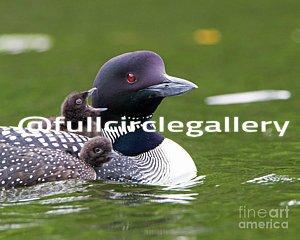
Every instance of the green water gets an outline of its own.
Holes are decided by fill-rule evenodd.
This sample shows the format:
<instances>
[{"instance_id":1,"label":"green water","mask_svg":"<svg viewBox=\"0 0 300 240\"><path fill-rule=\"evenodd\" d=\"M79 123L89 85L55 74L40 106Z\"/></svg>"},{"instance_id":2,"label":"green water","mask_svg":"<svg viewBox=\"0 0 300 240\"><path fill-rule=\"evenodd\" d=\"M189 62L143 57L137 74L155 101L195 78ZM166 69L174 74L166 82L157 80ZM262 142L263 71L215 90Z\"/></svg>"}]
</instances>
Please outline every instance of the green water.
<instances>
[{"instance_id":1,"label":"green water","mask_svg":"<svg viewBox=\"0 0 300 240\"><path fill-rule=\"evenodd\" d=\"M205 176L199 183L188 188L166 189L162 187L98 183L59 183L5 194L0 198L6 200L0 204L0 239L179 239L299 239L299 197L300 119L299 115L300 71L299 65L300 45L292 34L300 25L300 2L295 0L211 1L120 1L0 1L0 33L44 33L52 36L54 43L53 49L43 53L30 52L18 55L0 54L0 115L1 125L16 125L22 117L58 114L60 104L66 94L73 90L88 89L99 67L109 58L124 52L141 49L155 50L163 57L169 74L184 77L198 84L199 89L184 96L166 99L157 111L156 116L164 116L169 120L223 120L225 116L239 116L241 120L264 120L291 121L285 137L279 138L274 130L267 133L230 133L206 134L199 138L191 138L182 133L164 133L168 137L182 145L192 156L197 166L199 176ZM205 96L262 89L286 89L292 93L290 100L220 106L209 106L204 103ZM288 229L241 229L238 224L242 221L260 222L268 219L258 217L240 218L239 208L272 210L283 208L288 205L289 209L288 218L275 218L271 220L281 222L288 221ZM217 45L198 45L193 38L193 31L202 28L216 28L223 35ZM247 181L269 175L259 181Z\"/></svg>"}]
</instances>

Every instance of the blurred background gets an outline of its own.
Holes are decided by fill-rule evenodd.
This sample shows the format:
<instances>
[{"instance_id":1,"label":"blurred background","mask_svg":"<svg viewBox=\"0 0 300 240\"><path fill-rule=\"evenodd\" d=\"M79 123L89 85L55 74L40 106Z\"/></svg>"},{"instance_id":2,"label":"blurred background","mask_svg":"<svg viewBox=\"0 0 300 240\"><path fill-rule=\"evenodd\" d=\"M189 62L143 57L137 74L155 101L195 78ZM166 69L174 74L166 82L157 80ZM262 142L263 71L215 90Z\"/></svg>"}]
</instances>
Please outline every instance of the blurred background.
<instances>
[{"instance_id":1,"label":"blurred background","mask_svg":"<svg viewBox=\"0 0 300 240\"><path fill-rule=\"evenodd\" d=\"M234 0L226 1L180 0L99 0L95 1L21 0L0 0L0 125L16 125L21 118L29 116L45 116L58 114L62 100L70 91L89 89L101 65L110 58L128 51L151 50L161 55L164 60L169 74L187 79L197 84L200 89L179 97L169 98L162 103L156 115L172 120L222 120L226 116L238 116L243 120L264 120L291 121L285 137L281 139L272 131L267 134L210 134L196 139L187 137L184 133L165 135L185 147L194 159L201 175L206 175L205 182L189 190L196 195L181 202L167 201L152 201L162 194L161 189L145 187L134 187L100 184L95 184L80 194L86 197L65 203L53 201L48 205L33 201L23 206L2 205L0 216L0 239L17 239L21 238L42 239L140 239L145 236L157 239L215 239L219 237L226 239L296 239L299 220L299 139L300 119L299 115L300 71L299 65L300 49L300 2L296 0L254 0L250 1ZM238 209L241 204L256 208L277 208L293 200L288 230L255 229L245 230L238 228ZM264 89L287 90L291 92L291 98L287 100L220 106L208 106L204 101L207 96ZM80 211L75 211L70 214L45 214L53 208L74 209L80 205ZM275 173L270 181L267 177L267 185L259 183L242 184L249 180ZM74 198L74 194L64 194L58 198ZM116 197L112 192L123 193ZM21 225L31 223L38 225Z\"/></svg>"}]
</instances>

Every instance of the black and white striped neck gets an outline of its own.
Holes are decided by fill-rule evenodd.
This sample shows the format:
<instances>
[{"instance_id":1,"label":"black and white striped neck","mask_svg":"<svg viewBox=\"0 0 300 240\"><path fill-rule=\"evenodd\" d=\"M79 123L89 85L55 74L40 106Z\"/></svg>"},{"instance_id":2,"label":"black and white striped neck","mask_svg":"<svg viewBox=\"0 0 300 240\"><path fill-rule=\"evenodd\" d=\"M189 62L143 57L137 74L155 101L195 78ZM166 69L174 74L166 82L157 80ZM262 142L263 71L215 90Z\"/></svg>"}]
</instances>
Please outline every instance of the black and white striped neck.
<instances>
[{"instance_id":1,"label":"black and white striped neck","mask_svg":"<svg viewBox=\"0 0 300 240\"><path fill-rule=\"evenodd\" d=\"M150 120L151 119L153 115L148 115L150 116L140 117L134 117L122 116L118 122L120 122L119 123L115 125L108 128L102 128L102 132L104 136L110 139L113 144L118 138L119 138L129 133L131 133L137 131L138 129L142 129L142 124L146 121ZM149 124L150 129L154 129L154 126L153 126ZM130 124L131 122L135 124Z\"/></svg>"},{"instance_id":2,"label":"black and white striped neck","mask_svg":"<svg viewBox=\"0 0 300 240\"><path fill-rule=\"evenodd\" d=\"M156 132L148 132L143 129L142 125L145 121L149 121L151 119L152 115L144 117L122 117L123 122L123 126L119 124L115 126L111 126L110 128L102 130L105 137L109 138L113 144L113 148L124 155L129 156L135 156L144 153L146 153L161 144L164 139L163 136ZM153 125L147 123L147 129L156 129ZM136 124L131 124L134 122Z\"/></svg>"}]
</instances>

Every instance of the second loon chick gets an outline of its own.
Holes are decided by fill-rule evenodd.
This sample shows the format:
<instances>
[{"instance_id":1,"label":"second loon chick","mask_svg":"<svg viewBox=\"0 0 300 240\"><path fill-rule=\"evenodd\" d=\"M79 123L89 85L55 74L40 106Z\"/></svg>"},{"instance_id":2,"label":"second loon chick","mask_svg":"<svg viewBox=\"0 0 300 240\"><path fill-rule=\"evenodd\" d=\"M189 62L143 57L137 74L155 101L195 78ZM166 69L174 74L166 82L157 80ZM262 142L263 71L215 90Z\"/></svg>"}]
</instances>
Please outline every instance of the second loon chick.
<instances>
[{"instance_id":1,"label":"second loon chick","mask_svg":"<svg viewBox=\"0 0 300 240\"><path fill-rule=\"evenodd\" d=\"M79 159L61 150L46 149L40 148L33 148L26 146L19 147L4 143L0 143L0 190L35 185L41 183L71 179L92 180L96 180L97 177L94 168L101 168L102 164L109 161L109 153L111 149L111 144L108 139L101 137L97 137L87 141L81 150Z\"/></svg>"},{"instance_id":2,"label":"second loon chick","mask_svg":"<svg viewBox=\"0 0 300 240\"><path fill-rule=\"evenodd\" d=\"M79 154L80 158L85 160L85 162L95 167L101 167L103 163L108 162L113 155L112 147L112 143L111 142L108 138L99 136L91 139L85 143Z\"/></svg>"}]
</instances>

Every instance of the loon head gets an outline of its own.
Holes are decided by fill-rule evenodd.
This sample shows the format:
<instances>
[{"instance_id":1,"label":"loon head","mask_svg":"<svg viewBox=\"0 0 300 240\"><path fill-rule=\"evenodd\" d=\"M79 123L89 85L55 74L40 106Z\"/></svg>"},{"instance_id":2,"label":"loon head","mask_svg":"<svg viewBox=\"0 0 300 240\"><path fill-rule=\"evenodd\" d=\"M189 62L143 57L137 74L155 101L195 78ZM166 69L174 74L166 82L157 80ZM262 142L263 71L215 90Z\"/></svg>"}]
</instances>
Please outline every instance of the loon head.
<instances>
[{"instance_id":1,"label":"loon head","mask_svg":"<svg viewBox=\"0 0 300 240\"><path fill-rule=\"evenodd\" d=\"M166 74L164 62L158 54L150 51L136 51L117 56L109 60L102 66L97 75L93 86L102 91L93 92L92 99L93 107L107 107L109 110L103 113L102 118L110 120L121 116L140 117L145 117L151 115L165 97L179 95L198 87L196 85L186 80L170 76Z\"/></svg>"},{"instance_id":2,"label":"loon head","mask_svg":"<svg viewBox=\"0 0 300 240\"><path fill-rule=\"evenodd\" d=\"M112 150L112 144L109 139L101 136L97 136L87 141L82 148L79 154L79 157L84 161L94 167L100 167L104 164L103 163L107 162L112 158L113 158L116 153Z\"/></svg>"},{"instance_id":3,"label":"loon head","mask_svg":"<svg viewBox=\"0 0 300 240\"><path fill-rule=\"evenodd\" d=\"M87 117L91 117L96 118L94 117L100 116L101 112L102 112L108 109L104 108L94 108L88 105L88 99L97 89L98 88L93 88L88 91L78 92L74 92L68 95L62 104L61 108L61 112L62 116L64 116L66 121L70 121L76 123L79 121L86 121Z\"/></svg>"}]
</instances>

